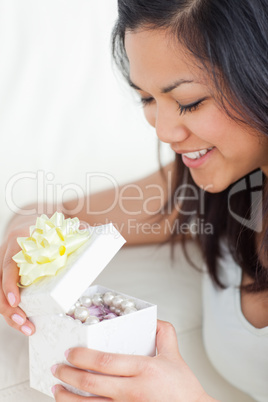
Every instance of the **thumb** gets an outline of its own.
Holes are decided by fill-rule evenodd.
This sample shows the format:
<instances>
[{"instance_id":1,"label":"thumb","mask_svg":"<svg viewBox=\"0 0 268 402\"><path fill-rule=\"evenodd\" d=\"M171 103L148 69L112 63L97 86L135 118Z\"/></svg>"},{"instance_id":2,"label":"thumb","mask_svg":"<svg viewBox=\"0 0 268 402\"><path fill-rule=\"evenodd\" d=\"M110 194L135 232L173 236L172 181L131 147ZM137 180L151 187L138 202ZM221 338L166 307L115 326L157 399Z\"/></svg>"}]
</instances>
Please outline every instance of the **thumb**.
<instances>
[{"instance_id":1,"label":"thumb","mask_svg":"<svg viewBox=\"0 0 268 402\"><path fill-rule=\"evenodd\" d=\"M158 354L166 355L171 354L174 356L174 354L178 354L179 352L177 337L175 329L171 323L159 320L158 321L157 325L156 344Z\"/></svg>"}]
</instances>

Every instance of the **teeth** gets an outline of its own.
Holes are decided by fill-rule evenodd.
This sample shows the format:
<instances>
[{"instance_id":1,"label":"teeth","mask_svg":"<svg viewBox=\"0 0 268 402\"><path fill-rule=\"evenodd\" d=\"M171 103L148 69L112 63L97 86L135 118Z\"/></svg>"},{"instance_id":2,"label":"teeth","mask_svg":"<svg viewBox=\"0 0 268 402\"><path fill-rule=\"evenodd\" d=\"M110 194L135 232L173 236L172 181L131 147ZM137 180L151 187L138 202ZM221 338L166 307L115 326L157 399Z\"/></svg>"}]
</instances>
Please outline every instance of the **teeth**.
<instances>
[{"instance_id":1,"label":"teeth","mask_svg":"<svg viewBox=\"0 0 268 402\"><path fill-rule=\"evenodd\" d=\"M209 147L211 148L204 149L199 151L186 153L184 154L183 155L190 159L198 159L203 156L214 147Z\"/></svg>"},{"instance_id":2,"label":"teeth","mask_svg":"<svg viewBox=\"0 0 268 402\"><path fill-rule=\"evenodd\" d=\"M199 151L199 153L202 157L203 156L209 151L206 149Z\"/></svg>"},{"instance_id":3,"label":"teeth","mask_svg":"<svg viewBox=\"0 0 268 402\"><path fill-rule=\"evenodd\" d=\"M196 159L200 157L200 155L198 151L197 152L193 152L184 154L186 156L191 159Z\"/></svg>"}]
</instances>

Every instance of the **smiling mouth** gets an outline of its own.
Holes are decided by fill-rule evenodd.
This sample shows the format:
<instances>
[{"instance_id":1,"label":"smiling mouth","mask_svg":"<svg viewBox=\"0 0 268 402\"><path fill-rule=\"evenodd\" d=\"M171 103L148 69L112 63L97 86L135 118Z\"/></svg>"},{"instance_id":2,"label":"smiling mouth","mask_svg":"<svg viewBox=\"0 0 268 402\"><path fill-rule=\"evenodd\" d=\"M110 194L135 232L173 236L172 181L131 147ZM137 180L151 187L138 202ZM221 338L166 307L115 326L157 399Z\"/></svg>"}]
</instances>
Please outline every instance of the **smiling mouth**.
<instances>
[{"instance_id":1,"label":"smiling mouth","mask_svg":"<svg viewBox=\"0 0 268 402\"><path fill-rule=\"evenodd\" d=\"M203 149L198 151L186 153L183 153L182 156L184 156L192 160L200 159L201 157L205 155L213 149L215 147L211 147L209 148Z\"/></svg>"}]
</instances>

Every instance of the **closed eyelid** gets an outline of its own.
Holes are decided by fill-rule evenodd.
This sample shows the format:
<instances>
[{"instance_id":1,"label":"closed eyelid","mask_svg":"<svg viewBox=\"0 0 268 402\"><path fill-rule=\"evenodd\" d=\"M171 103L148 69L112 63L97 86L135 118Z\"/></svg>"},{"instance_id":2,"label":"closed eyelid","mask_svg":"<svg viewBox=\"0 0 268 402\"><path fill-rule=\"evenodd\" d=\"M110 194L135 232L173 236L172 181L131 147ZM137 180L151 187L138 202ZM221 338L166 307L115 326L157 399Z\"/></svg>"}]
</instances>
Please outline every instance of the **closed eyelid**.
<instances>
[{"instance_id":1,"label":"closed eyelid","mask_svg":"<svg viewBox=\"0 0 268 402\"><path fill-rule=\"evenodd\" d=\"M192 112L196 110L207 98L208 97L205 97L195 102L189 103L191 104L183 105L181 104L177 101L179 111L181 115L187 112Z\"/></svg>"},{"instance_id":2,"label":"closed eyelid","mask_svg":"<svg viewBox=\"0 0 268 402\"><path fill-rule=\"evenodd\" d=\"M193 107L199 104L205 100L206 99L201 99L197 101L191 103L183 104L178 101L177 102L180 107L187 108Z\"/></svg>"},{"instance_id":3,"label":"closed eyelid","mask_svg":"<svg viewBox=\"0 0 268 402\"><path fill-rule=\"evenodd\" d=\"M141 97L140 100L143 106L145 106L151 104L154 100L154 98L152 97Z\"/></svg>"},{"instance_id":4,"label":"closed eyelid","mask_svg":"<svg viewBox=\"0 0 268 402\"><path fill-rule=\"evenodd\" d=\"M155 100L155 99L152 95L143 93L138 93L139 96L141 100L146 100L144 101L149 100L149 101L151 100Z\"/></svg>"}]
</instances>

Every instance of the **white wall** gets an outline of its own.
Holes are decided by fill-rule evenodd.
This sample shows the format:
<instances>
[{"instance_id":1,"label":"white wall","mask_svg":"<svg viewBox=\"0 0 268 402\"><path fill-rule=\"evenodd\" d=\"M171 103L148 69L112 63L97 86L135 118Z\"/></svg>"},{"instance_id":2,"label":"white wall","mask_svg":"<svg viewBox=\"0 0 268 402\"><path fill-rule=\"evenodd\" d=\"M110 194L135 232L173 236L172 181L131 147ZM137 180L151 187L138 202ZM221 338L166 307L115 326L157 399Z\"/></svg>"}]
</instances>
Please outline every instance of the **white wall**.
<instances>
[{"instance_id":1,"label":"white wall","mask_svg":"<svg viewBox=\"0 0 268 402\"><path fill-rule=\"evenodd\" d=\"M65 190L65 196L71 198L75 191L67 190L71 185L82 193L86 193L89 189L86 183L86 174L92 172L100 172L111 175L120 183L140 177L156 169L158 165L156 154L156 135L144 119L142 109L131 91L111 67L110 44L110 35L116 16L117 0L0 0L0 130L1 136L0 159L1 163L0 188L0 235L16 204L20 206L41 198L46 199L58 196ZM97 190L108 186L109 182L101 178L92 182L92 189Z\"/></svg>"}]
</instances>

